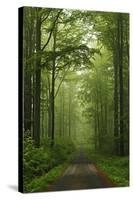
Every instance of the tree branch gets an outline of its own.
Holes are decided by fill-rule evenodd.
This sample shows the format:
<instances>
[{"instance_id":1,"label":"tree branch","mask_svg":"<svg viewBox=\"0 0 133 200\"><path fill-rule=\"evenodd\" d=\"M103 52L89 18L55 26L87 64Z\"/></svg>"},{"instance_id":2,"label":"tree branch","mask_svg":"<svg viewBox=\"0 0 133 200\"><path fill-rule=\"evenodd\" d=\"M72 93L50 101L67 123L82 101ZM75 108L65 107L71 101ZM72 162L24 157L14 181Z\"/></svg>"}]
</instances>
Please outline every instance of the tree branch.
<instances>
[{"instance_id":1,"label":"tree branch","mask_svg":"<svg viewBox=\"0 0 133 200\"><path fill-rule=\"evenodd\" d=\"M45 43L41 50L42 51L45 49L48 44L50 40L54 29L57 21L61 12L62 12L62 8L58 13L54 22L53 21L53 25L49 35L48 38L47 42Z\"/></svg>"},{"instance_id":2,"label":"tree branch","mask_svg":"<svg viewBox=\"0 0 133 200\"><path fill-rule=\"evenodd\" d=\"M61 80L56 91L54 98L56 98L57 95L59 91L61 85L70 67L68 67L66 71L65 71ZM65 66L69 64L70 63L66 63Z\"/></svg>"},{"instance_id":3,"label":"tree branch","mask_svg":"<svg viewBox=\"0 0 133 200\"><path fill-rule=\"evenodd\" d=\"M49 16L52 10L50 9L48 13L45 18L41 20L41 23L43 23Z\"/></svg>"},{"instance_id":4,"label":"tree branch","mask_svg":"<svg viewBox=\"0 0 133 200\"><path fill-rule=\"evenodd\" d=\"M48 55L47 53L47 61L41 65L44 66L46 64L47 64L48 61L53 59L53 57L60 57L58 56L62 57L66 54L73 52L71 53L73 53L77 50L88 51L89 54L89 52L92 53L90 52L95 51L94 54L95 52L96 54L96 49L92 48L89 48L85 45L79 45L81 46L72 47L74 46L69 46L65 48L60 50L61 51L56 51L53 55L53 52L51 51L47 52L50 54ZM46 53L45 51L45 55L46 57Z\"/></svg>"}]
</instances>

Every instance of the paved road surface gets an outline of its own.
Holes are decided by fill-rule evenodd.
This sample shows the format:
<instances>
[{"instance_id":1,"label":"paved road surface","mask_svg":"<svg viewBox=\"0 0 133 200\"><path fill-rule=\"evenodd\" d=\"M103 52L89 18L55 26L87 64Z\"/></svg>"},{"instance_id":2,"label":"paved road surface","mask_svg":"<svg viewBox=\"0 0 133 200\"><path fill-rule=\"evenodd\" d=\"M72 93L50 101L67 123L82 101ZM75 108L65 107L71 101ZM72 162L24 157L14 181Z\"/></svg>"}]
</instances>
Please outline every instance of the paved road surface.
<instances>
[{"instance_id":1,"label":"paved road surface","mask_svg":"<svg viewBox=\"0 0 133 200\"><path fill-rule=\"evenodd\" d=\"M63 175L52 185L50 186L49 190L52 191L73 190L98 188L103 188L114 187L114 186L108 178L89 160L88 159L83 150L84 149L80 149L80 150L75 157L75 158L68 167L65 171Z\"/></svg>"}]
</instances>

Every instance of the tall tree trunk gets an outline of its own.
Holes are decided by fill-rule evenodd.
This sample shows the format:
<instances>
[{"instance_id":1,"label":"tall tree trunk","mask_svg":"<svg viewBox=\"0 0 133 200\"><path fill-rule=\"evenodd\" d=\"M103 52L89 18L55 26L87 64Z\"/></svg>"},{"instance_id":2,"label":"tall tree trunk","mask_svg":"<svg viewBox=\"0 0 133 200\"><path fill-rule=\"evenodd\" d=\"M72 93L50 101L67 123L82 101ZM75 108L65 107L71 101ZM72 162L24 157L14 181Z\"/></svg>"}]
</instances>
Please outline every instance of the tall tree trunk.
<instances>
[{"instance_id":1,"label":"tall tree trunk","mask_svg":"<svg viewBox=\"0 0 133 200\"><path fill-rule=\"evenodd\" d=\"M125 44L127 59L127 80L126 87L127 85L127 90L126 97L127 95L126 100L126 106L127 108L125 112L127 112L126 122L126 126L127 140L127 152L125 152L128 156L129 154L129 91L130 93L129 89L130 85L129 87L129 22L128 20L130 19L124 21L125 25L125 30L126 34L125 32L126 37L125 42L127 44Z\"/></svg>"},{"instance_id":2,"label":"tall tree trunk","mask_svg":"<svg viewBox=\"0 0 133 200\"><path fill-rule=\"evenodd\" d=\"M98 122L97 115L97 110L95 105L94 119L94 134L95 134L94 138L95 136L94 141L95 147L95 151L97 151L97 142L98 136L97 132L98 128L98 125L97 120Z\"/></svg>"},{"instance_id":3,"label":"tall tree trunk","mask_svg":"<svg viewBox=\"0 0 133 200\"><path fill-rule=\"evenodd\" d=\"M31 109L32 99L31 90L32 92L31 83L31 74L32 62L30 61L31 62L27 62L25 63L25 67L24 69L25 71L24 76L25 74L24 79L24 129L27 130L31 130ZM29 32L25 33L27 43L25 45L25 55L26 61L29 59L31 59L32 55L32 29L28 29L28 31ZM26 29L25 31L27 31Z\"/></svg>"},{"instance_id":4,"label":"tall tree trunk","mask_svg":"<svg viewBox=\"0 0 133 200\"><path fill-rule=\"evenodd\" d=\"M40 113L41 111L40 115L41 119L41 137L39 138L43 139L45 135L44 136L45 130L45 108L46 110L45 101L45 94L44 89L45 91L44 86L44 82L42 81L41 97L41 99L40 108L41 106L40 110L41 109Z\"/></svg>"},{"instance_id":5,"label":"tall tree trunk","mask_svg":"<svg viewBox=\"0 0 133 200\"><path fill-rule=\"evenodd\" d=\"M64 97L64 83L63 81L62 87L63 91L62 89L62 134L64 137L65 127L65 116L64 118L65 113L65 109L64 106L65 108L64 102L65 98Z\"/></svg>"},{"instance_id":6,"label":"tall tree trunk","mask_svg":"<svg viewBox=\"0 0 133 200\"><path fill-rule=\"evenodd\" d=\"M46 131L45 135L47 138L48 132L48 112L46 110L45 117L45 131Z\"/></svg>"},{"instance_id":7,"label":"tall tree trunk","mask_svg":"<svg viewBox=\"0 0 133 200\"><path fill-rule=\"evenodd\" d=\"M104 114L103 110L104 112L103 107L103 101L101 89L101 86L100 86L98 95L99 97L100 111L100 120L101 134L102 139L103 141L105 135L105 131L104 122L105 124L104 119Z\"/></svg>"},{"instance_id":8,"label":"tall tree trunk","mask_svg":"<svg viewBox=\"0 0 133 200\"><path fill-rule=\"evenodd\" d=\"M54 54L53 58L52 73L52 82L51 97L51 127L52 125L51 130L51 146L55 145L54 144L55 124L55 107L54 109L55 100L54 95L55 97L55 67L56 59L55 55L56 47L56 30L54 30L53 35L53 56Z\"/></svg>"},{"instance_id":9,"label":"tall tree trunk","mask_svg":"<svg viewBox=\"0 0 133 200\"><path fill-rule=\"evenodd\" d=\"M34 141L36 146L39 147L40 143L40 97L41 81L41 58L40 54L41 50L41 19L39 15L39 8L37 8L37 12L36 29L36 62L35 77L35 81L34 98L34 128L33 135Z\"/></svg>"},{"instance_id":10,"label":"tall tree trunk","mask_svg":"<svg viewBox=\"0 0 133 200\"><path fill-rule=\"evenodd\" d=\"M59 119L59 132L60 136L62 136L62 88L61 86L60 94L59 99L60 97L60 103L61 107L60 105Z\"/></svg>"},{"instance_id":11,"label":"tall tree trunk","mask_svg":"<svg viewBox=\"0 0 133 200\"><path fill-rule=\"evenodd\" d=\"M51 91L50 82L49 75L47 75L47 81L46 88L46 92L47 106L47 137L51 138Z\"/></svg>"},{"instance_id":12,"label":"tall tree trunk","mask_svg":"<svg viewBox=\"0 0 133 200\"><path fill-rule=\"evenodd\" d=\"M124 129L123 124L123 105L124 107L123 102L123 23L122 14L119 14L119 40L120 44L119 49L119 82L120 98L120 155L123 156L124 154L124 132L123 127Z\"/></svg>"},{"instance_id":13,"label":"tall tree trunk","mask_svg":"<svg viewBox=\"0 0 133 200\"><path fill-rule=\"evenodd\" d=\"M116 51L115 49L113 53L113 57L114 73L114 151L115 155L118 155L119 153L119 134L118 119L118 66L116 58ZM117 59L119 59L118 57Z\"/></svg>"},{"instance_id":14,"label":"tall tree trunk","mask_svg":"<svg viewBox=\"0 0 133 200\"><path fill-rule=\"evenodd\" d=\"M98 142L97 143L99 144L97 144L99 151L101 148L101 133L100 120L99 107L99 100L98 93L98 89L97 87L96 96L95 94L96 100L96 109L97 123L97 132Z\"/></svg>"},{"instance_id":15,"label":"tall tree trunk","mask_svg":"<svg viewBox=\"0 0 133 200\"><path fill-rule=\"evenodd\" d=\"M51 112L52 114L51 109L51 93L49 97L49 101L48 114L48 137L51 138L51 130L52 126L51 121Z\"/></svg>"},{"instance_id":16,"label":"tall tree trunk","mask_svg":"<svg viewBox=\"0 0 133 200\"><path fill-rule=\"evenodd\" d=\"M69 138L71 135L71 111L72 113L71 106L71 87L69 85Z\"/></svg>"},{"instance_id":17,"label":"tall tree trunk","mask_svg":"<svg viewBox=\"0 0 133 200\"><path fill-rule=\"evenodd\" d=\"M107 136L108 132L108 111L107 98L105 98L104 109L105 107L104 112L104 119L105 117L104 124L105 133Z\"/></svg>"}]
</instances>

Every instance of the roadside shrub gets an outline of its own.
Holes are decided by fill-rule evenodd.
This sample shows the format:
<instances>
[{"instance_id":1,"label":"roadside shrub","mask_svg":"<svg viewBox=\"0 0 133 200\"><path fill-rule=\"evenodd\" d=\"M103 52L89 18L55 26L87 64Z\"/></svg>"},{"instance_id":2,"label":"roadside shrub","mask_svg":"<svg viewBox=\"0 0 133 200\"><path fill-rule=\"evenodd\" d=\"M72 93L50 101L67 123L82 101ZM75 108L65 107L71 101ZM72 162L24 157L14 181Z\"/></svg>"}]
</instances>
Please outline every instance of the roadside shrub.
<instances>
[{"instance_id":1,"label":"roadside shrub","mask_svg":"<svg viewBox=\"0 0 133 200\"><path fill-rule=\"evenodd\" d=\"M73 151L74 151L74 147L73 143L69 140L67 140L61 144L61 141L58 140L55 144L53 148L51 148L50 143L51 142L47 143L47 141L44 141L39 148L37 148L35 147L31 136L29 131L26 131L24 135L24 147L23 162L24 182L24 190L26 191L28 190L27 185L33 180L38 177L38 178L45 175L47 173L52 169L57 166L64 163L70 156Z\"/></svg>"}]
</instances>

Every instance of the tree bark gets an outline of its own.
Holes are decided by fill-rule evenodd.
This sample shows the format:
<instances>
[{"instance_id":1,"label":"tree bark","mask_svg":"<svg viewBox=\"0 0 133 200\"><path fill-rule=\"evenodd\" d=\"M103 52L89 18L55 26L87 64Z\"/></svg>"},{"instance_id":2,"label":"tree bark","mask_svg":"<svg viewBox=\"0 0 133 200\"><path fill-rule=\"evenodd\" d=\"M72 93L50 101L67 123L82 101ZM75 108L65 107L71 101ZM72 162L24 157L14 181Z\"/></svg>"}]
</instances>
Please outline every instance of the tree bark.
<instances>
[{"instance_id":1,"label":"tree bark","mask_svg":"<svg viewBox=\"0 0 133 200\"><path fill-rule=\"evenodd\" d=\"M116 51L115 49L113 53L113 57L114 73L114 151L115 155L118 155L119 153L119 134L118 119L118 66L116 58L117 59L119 59L117 55L116 52ZM115 57L117 56L117 58Z\"/></svg>"},{"instance_id":2,"label":"tree bark","mask_svg":"<svg viewBox=\"0 0 133 200\"><path fill-rule=\"evenodd\" d=\"M62 94L62 136L64 136L65 128L65 116L64 118L65 114L65 110L64 99L65 101L64 94L64 81L62 85L63 86L62 89L63 89Z\"/></svg>"},{"instance_id":3,"label":"tree bark","mask_svg":"<svg viewBox=\"0 0 133 200\"><path fill-rule=\"evenodd\" d=\"M120 43L119 48L119 83L120 99L120 155L123 156L124 154L124 134L123 127L124 129L123 124L123 95L124 97L123 92L123 23L122 14L119 14L119 20L118 18L119 24L119 45Z\"/></svg>"},{"instance_id":4,"label":"tree bark","mask_svg":"<svg viewBox=\"0 0 133 200\"><path fill-rule=\"evenodd\" d=\"M71 111L72 113L71 108L71 87L69 85L69 138L71 135Z\"/></svg>"},{"instance_id":5,"label":"tree bark","mask_svg":"<svg viewBox=\"0 0 133 200\"><path fill-rule=\"evenodd\" d=\"M33 135L34 141L36 146L39 147L40 145L40 97L41 81L41 58L40 54L41 50L41 18L39 16L39 8L37 8L37 12L36 29L36 61L35 78L35 82L34 99L34 128Z\"/></svg>"},{"instance_id":6,"label":"tree bark","mask_svg":"<svg viewBox=\"0 0 133 200\"><path fill-rule=\"evenodd\" d=\"M53 56L54 54L53 58L52 73L52 82L51 97L51 146L54 146L54 138L55 136L54 137L55 132L54 134L55 130L55 110L54 106L55 102L55 67L56 59L55 55L56 47L56 30L54 30L53 35Z\"/></svg>"},{"instance_id":7,"label":"tree bark","mask_svg":"<svg viewBox=\"0 0 133 200\"><path fill-rule=\"evenodd\" d=\"M31 90L32 92L31 76L32 62L30 61L25 63L25 66L24 71L25 69L24 78L24 130L27 131L25 130L30 130L31 132L31 113L32 97ZM26 41L28 42L25 42L25 60L31 59L32 55L32 39L33 31L30 27L30 30L27 26L27 30L26 28L25 33Z\"/></svg>"}]
</instances>

